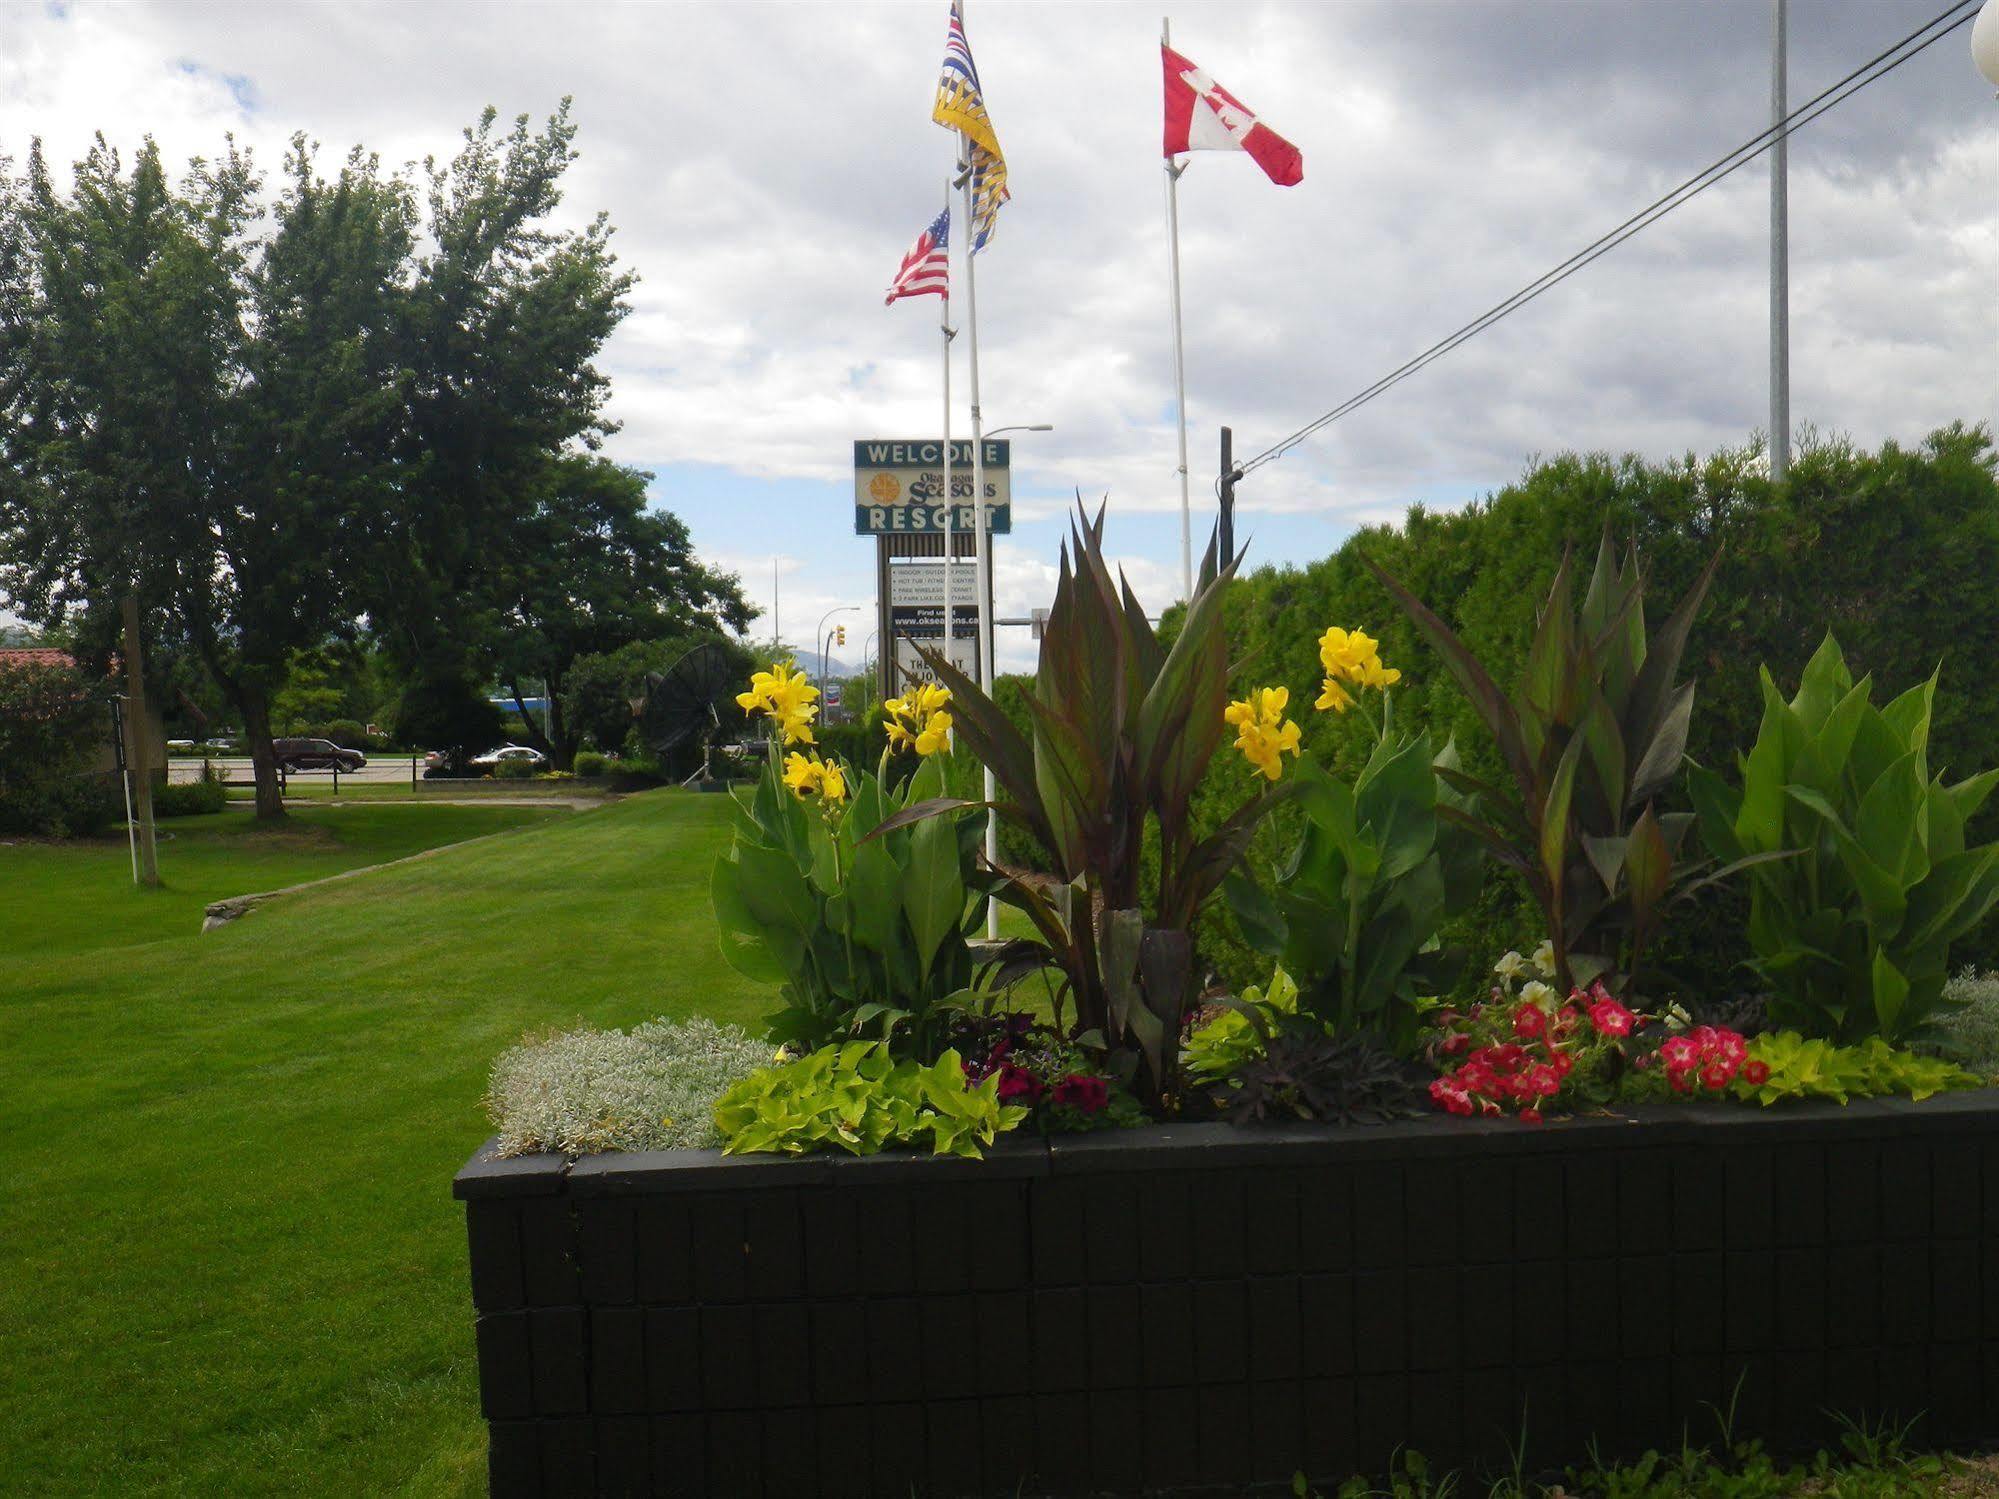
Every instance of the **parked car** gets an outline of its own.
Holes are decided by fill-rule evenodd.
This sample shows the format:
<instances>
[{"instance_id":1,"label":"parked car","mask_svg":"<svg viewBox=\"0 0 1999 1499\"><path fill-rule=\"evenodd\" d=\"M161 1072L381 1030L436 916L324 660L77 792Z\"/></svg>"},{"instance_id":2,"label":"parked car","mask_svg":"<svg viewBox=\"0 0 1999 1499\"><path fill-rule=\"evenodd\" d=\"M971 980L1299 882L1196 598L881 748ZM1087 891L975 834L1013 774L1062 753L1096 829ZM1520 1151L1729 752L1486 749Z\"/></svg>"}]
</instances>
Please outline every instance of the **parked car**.
<instances>
[{"instance_id":1,"label":"parked car","mask_svg":"<svg viewBox=\"0 0 1999 1499\"><path fill-rule=\"evenodd\" d=\"M512 744L507 744L471 758L470 765L489 772L505 761L523 762L538 768L547 763L547 756L532 747Z\"/></svg>"},{"instance_id":2,"label":"parked car","mask_svg":"<svg viewBox=\"0 0 1999 1499\"><path fill-rule=\"evenodd\" d=\"M368 761L362 752L342 747L324 738L278 738L273 741L274 756L279 766L288 772L321 769L334 769L351 772L364 767Z\"/></svg>"}]
</instances>

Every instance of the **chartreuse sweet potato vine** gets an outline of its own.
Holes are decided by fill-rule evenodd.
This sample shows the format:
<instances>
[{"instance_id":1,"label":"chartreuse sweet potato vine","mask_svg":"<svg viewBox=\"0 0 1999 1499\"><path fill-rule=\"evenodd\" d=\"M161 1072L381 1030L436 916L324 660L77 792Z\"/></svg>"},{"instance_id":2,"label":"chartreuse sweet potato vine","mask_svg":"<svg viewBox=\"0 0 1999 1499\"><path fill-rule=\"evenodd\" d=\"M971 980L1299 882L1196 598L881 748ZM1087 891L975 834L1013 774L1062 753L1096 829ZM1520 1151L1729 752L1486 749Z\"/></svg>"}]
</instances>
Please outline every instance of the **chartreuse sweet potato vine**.
<instances>
[{"instance_id":1,"label":"chartreuse sweet potato vine","mask_svg":"<svg viewBox=\"0 0 1999 1499\"><path fill-rule=\"evenodd\" d=\"M1029 1110L999 1103L997 1073L976 1084L968 1081L958 1052L948 1049L928 1066L910 1059L895 1060L885 1043L852 1042L820 1049L797 1060L761 1070L733 1086L715 1105L714 1119L727 1153L802 1153L832 1149L865 1156L892 1145L929 1145L933 1153L977 1158L999 1133L1017 1126Z\"/></svg>"}]
</instances>

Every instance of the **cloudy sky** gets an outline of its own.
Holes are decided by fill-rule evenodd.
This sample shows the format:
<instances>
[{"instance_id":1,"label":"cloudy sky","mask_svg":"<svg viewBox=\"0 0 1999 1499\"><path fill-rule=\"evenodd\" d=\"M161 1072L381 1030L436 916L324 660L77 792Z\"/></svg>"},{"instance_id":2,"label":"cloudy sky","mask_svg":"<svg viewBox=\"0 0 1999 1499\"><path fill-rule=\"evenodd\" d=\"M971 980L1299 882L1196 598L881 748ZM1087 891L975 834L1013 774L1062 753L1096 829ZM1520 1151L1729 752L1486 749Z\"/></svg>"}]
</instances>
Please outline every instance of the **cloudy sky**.
<instances>
[{"instance_id":1,"label":"cloudy sky","mask_svg":"<svg viewBox=\"0 0 1999 1499\"><path fill-rule=\"evenodd\" d=\"M0 0L0 155L40 134L56 162L80 156L93 130L128 148L151 132L173 159L212 150L231 131L273 167L289 134L303 129L336 156L358 141L393 163L446 154L484 106L541 117L572 94L582 156L568 179L565 216L607 211L640 286L602 362L615 378L613 457L656 473L654 492L766 608L778 573L785 635L801 643L825 609L872 602L871 544L851 535L851 438L934 434L941 395L934 300L881 305L886 279L943 199L952 138L928 121L946 4L309 1ZM1770 8L1761 0L1375 0L1316 5L1183 0L1172 12L1174 41L1304 151L1304 183L1276 189L1241 155L1196 157L1181 192L1195 505L1210 495L1219 423L1251 452L1308 421L1565 257L1768 122ZM1155 5L971 0L967 23L1016 194L978 271L986 425L1052 421L1055 431L1016 438L1016 532L997 551L1001 615L1047 602L1067 496L1110 496L1113 540L1145 598L1163 605L1177 592L1178 539ZM1509 481L1536 453L1602 448L1660 457L1746 441L1766 420L1768 176L1758 162L1465 348L1256 474L1240 495L1253 561L1306 561L1413 501L1452 506ZM1999 409L1999 106L1968 60L1966 27L1792 140L1793 419L1873 444ZM1799 103L1941 10L1945 0L1791 0L1791 101ZM1001 637L1003 660L1025 664L1028 641Z\"/></svg>"}]
</instances>

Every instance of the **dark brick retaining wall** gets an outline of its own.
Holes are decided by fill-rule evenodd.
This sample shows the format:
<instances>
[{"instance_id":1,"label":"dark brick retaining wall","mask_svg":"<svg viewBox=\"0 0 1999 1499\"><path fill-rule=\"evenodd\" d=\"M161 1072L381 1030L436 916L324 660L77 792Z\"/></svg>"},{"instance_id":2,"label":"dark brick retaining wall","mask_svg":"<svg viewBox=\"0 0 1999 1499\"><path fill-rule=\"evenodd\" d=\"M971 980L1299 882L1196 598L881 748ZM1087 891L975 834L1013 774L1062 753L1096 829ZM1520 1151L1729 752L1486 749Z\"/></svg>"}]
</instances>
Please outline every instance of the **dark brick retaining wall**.
<instances>
[{"instance_id":1,"label":"dark brick retaining wall","mask_svg":"<svg viewBox=\"0 0 1999 1499\"><path fill-rule=\"evenodd\" d=\"M982 1163L907 1157L778 1159L695 1152L470 1161L454 1183L467 1208L481 1388L495 1494L846 1495L1064 1494L1245 1488L1380 1469L1403 1444L1444 1465L1502 1465L1524 1429L1530 1463L1576 1460L1593 1438L1608 1455L1710 1439L1739 1379L1736 1432L1805 1450L1836 1435L1829 1412L1917 1419L1916 1439L1937 1446L1988 1443L1999 1430L1999 1098L1989 1091L1931 1100L1757 1110L1698 1106L1534 1127L1437 1119L1373 1129L1174 1127L1044 1142L1008 1138Z\"/></svg>"}]
</instances>

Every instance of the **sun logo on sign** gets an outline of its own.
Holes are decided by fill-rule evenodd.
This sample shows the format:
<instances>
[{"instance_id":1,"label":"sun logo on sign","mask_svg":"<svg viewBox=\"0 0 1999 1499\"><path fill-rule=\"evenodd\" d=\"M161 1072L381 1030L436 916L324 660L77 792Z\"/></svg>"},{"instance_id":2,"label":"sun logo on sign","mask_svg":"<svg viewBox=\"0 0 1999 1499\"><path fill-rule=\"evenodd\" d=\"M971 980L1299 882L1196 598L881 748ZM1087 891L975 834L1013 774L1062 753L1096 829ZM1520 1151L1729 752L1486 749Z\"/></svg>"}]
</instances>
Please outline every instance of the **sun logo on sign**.
<instances>
[{"instance_id":1,"label":"sun logo on sign","mask_svg":"<svg viewBox=\"0 0 1999 1499\"><path fill-rule=\"evenodd\" d=\"M876 503L889 504L894 502L900 497L901 487L898 480L891 474L883 472L876 475L870 482L868 490L870 496Z\"/></svg>"}]
</instances>

